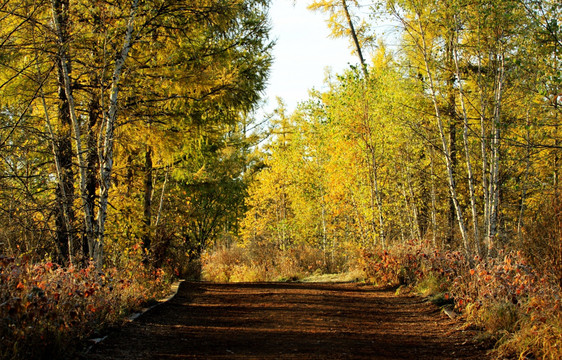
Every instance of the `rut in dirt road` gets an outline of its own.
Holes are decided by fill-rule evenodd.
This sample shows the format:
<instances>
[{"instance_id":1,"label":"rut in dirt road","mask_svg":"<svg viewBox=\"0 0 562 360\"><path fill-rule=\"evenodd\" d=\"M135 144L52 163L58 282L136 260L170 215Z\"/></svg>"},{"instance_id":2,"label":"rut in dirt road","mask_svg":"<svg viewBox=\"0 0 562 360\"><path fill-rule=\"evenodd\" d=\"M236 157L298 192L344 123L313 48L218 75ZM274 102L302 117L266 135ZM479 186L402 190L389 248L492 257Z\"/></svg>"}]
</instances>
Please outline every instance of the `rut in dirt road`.
<instances>
[{"instance_id":1,"label":"rut in dirt road","mask_svg":"<svg viewBox=\"0 0 562 360\"><path fill-rule=\"evenodd\" d=\"M354 284L266 283L244 284L220 284L183 282L174 299L153 309L94 347L84 359L487 359L486 350L473 340L475 333L456 330L459 324L446 317L434 306L414 296L395 296L392 291L376 290L371 287Z\"/></svg>"}]
</instances>

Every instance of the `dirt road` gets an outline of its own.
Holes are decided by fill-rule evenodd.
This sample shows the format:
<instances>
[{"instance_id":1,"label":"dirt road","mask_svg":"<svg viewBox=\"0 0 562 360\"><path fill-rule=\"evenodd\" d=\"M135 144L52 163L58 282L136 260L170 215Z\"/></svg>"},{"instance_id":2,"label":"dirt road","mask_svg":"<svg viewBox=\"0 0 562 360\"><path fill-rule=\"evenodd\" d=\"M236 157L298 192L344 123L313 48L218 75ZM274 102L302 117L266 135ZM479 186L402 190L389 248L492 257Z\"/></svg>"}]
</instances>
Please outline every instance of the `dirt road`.
<instances>
[{"instance_id":1,"label":"dirt road","mask_svg":"<svg viewBox=\"0 0 562 360\"><path fill-rule=\"evenodd\" d=\"M371 287L354 284L266 283L246 284L216 284L183 282L172 300L153 309L94 347L85 359L486 359L486 351L473 341L474 333L456 330L459 324L449 319L434 306L417 297L407 296L395 296L393 291L376 290Z\"/></svg>"}]
</instances>

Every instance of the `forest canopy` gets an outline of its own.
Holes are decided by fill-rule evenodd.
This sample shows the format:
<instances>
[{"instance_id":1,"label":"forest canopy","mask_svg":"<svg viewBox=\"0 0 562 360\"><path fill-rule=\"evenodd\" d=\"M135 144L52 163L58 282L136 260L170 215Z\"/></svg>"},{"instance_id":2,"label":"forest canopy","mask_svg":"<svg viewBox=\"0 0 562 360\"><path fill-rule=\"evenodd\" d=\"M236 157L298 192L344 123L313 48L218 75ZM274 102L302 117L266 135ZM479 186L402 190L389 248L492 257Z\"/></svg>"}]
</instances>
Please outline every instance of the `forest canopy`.
<instances>
[{"instance_id":1,"label":"forest canopy","mask_svg":"<svg viewBox=\"0 0 562 360\"><path fill-rule=\"evenodd\" d=\"M242 202L241 175L245 166L241 159L253 140L244 134L248 117L262 96L271 62L267 1L87 1L54 0L50 1L3 1L0 7L2 25L0 36L0 101L2 124L0 131L0 223L0 246L4 255L28 254L37 261L49 257L60 263L85 263L92 258L100 267L105 261L118 266L124 251L136 245L158 266L171 251L200 250L219 228L228 227Z\"/></svg>"},{"instance_id":2,"label":"forest canopy","mask_svg":"<svg viewBox=\"0 0 562 360\"><path fill-rule=\"evenodd\" d=\"M559 210L561 85L560 58L560 8L554 1L452 1L438 2L416 1L390 1L368 4L358 1L311 1L310 9L326 12L334 37L348 37L352 49L358 55L359 65L328 78L326 91L315 92L291 115L280 106L272 124L274 134L263 152L266 166L250 187L248 212L241 229L244 240L270 239L282 247L289 243L306 243L326 249L341 246L350 241L362 246L384 247L413 238L430 240L436 248L458 249L468 256L492 257L506 247L532 246L540 235L533 232L546 229ZM391 39L399 44L387 45L384 37L374 41L376 22L368 17L382 21L390 18L397 28ZM534 251L545 245L556 251L558 243L540 244Z\"/></svg>"}]
</instances>

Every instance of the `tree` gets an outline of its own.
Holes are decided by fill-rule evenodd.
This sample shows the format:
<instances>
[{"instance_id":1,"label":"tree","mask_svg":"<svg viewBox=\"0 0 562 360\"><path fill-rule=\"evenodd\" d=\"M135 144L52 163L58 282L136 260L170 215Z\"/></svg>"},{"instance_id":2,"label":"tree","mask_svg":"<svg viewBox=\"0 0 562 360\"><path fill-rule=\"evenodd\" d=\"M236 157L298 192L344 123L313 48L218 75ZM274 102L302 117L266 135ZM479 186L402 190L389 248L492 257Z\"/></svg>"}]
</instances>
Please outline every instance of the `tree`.
<instances>
[{"instance_id":1,"label":"tree","mask_svg":"<svg viewBox=\"0 0 562 360\"><path fill-rule=\"evenodd\" d=\"M6 92L4 110L20 101L10 91L25 82L32 83L35 90L26 105L45 125L48 134L41 139L53 149L51 160L55 165L57 186L46 190L55 196L58 210L55 221L59 259L74 262L91 257L101 266L107 221L116 214L110 209L119 207L117 198L112 201L112 193L120 184L121 163L127 159L133 162L138 145L121 143L122 139L148 140L150 144L143 146L145 191L143 210L145 227L150 227L153 167L163 161L170 165L189 155L186 151L196 148L206 127L226 132L228 127L215 126L222 123L232 125L239 121L241 113L249 112L257 102L264 87L270 61L268 31L266 16L267 1L160 1L101 3L92 8L89 3L55 0L6 5L1 8L3 26L2 39L7 41L1 52L6 61L1 74ZM81 204L76 208L74 188L79 190ZM26 116L27 109L13 128L17 128ZM76 221L78 214L82 215L82 223ZM133 132L144 135L130 137ZM34 128L44 125L36 122ZM78 173L79 186L75 184Z\"/></svg>"},{"instance_id":2,"label":"tree","mask_svg":"<svg viewBox=\"0 0 562 360\"><path fill-rule=\"evenodd\" d=\"M374 39L367 22L363 21L356 26L353 15L350 9L350 5L360 9L361 5L360 2L356 0L349 1L345 0L323 0L321 1L313 1L307 8L316 11L321 11L329 14L328 25L332 32L332 36L336 38L346 37L350 37L359 60L363 74L367 79L368 75L367 68L367 63L363 54L363 49L371 44Z\"/></svg>"}]
</instances>

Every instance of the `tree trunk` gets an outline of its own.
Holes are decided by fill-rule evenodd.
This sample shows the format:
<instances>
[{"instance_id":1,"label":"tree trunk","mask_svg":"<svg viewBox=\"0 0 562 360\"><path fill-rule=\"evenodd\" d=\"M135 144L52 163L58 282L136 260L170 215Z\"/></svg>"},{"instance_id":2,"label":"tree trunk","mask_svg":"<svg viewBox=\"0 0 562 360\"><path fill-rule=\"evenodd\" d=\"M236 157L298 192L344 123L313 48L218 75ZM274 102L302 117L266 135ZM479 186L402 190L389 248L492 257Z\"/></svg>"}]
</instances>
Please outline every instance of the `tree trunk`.
<instances>
[{"instance_id":1,"label":"tree trunk","mask_svg":"<svg viewBox=\"0 0 562 360\"><path fill-rule=\"evenodd\" d=\"M151 239L151 234L150 227L151 229L152 207L153 183L153 173L152 150L150 147L147 147L145 154L145 168L144 191L143 214L143 221L145 228L143 235L143 248L146 254L150 251Z\"/></svg>"},{"instance_id":2,"label":"tree trunk","mask_svg":"<svg viewBox=\"0 0 562 360\"><path fill-rule=\"evenodd\" d=\"M425 66L429 81L430 90L438 125L442 148L446 163L447 172L447 176L449 184L449 189L453 203L456 212L458 225L460 230L466 255L469 256L470 252L468 244L468 239L464 219L460 205L458 201L457 191L454 176L451 153L445 135L443 122L440 109L439 109L436 90L434 85L433 76L429 64L425 34L419 18L421 14L417 14L418 18L419 33L421 36L422 43L420 47L423 57Z\"/></svg>"},{"instance_id":3,"label":"tree trunk","mask_svg":"<svg viewBox=\"0 0 562 360\"><path fill-rule=\"evenodd\" d=\"M154 226L156 228L159 226L163 207L165 193L168 180L170 171L171 171L171 167L169 164L166 169L166 173L164 181L162 186L159 203L158 210Z\"/></svg>"},{"instance_id":4,"label":"tree trunk","mask_svg":"<svg viewBox=\"0 0 562 360\"><path fill-rule=\"evenodd\" d=\"M437 214L436 197L435 182L434 159L434 150L432 146L430 149L430 159L431 181L431 211L432 233L432 241L434 248L438 249L437 238Z\"/></svg>"},{"instance_id":5,"label":"tree trunk","mask_svg":"<svg viewBox=\"0 0 562 360\"><path fill-rule=\"evenodd\" d=\"M419 211L415 200L415 196L413 188L410 174L409 169L406 168L406 179L408 187L408 192L410 199L412 211L412 217L413 223L412 225L415 233L418 240L421 240L422 235L421 233L419 217Z\"/></svg>"},{"instance_id":6,"label":"tree trunk","mask_svg":"<svg viewBox=\"0 0 562 360\"><path fill-rule=\"evenodd\" d=\"M560 147L561 143L560 141L559 130L560 124L558 123L559 119L559 106L561 96L558 85L556 85L553 90L554 92L553 102L554 112L554 146L553 181L554 195L555 207L558 209L560 193L559 195L559 183L560 161ZM554 63L552 69L559 69L558 56L552 56ZM556 41L554 44L553 54L559 54L559 47L560 41ZM561 237L560 242L561 256L562 254L562 239ZM561 277L561 283L562 281L562 275Z\"/></svg>"},{"instance_id":7,"label":"tree trunk","mask_svg":"<svg viewBox=\"0 0 562 360\"><path fill-rule=\"evenodd\" d=\"M449 119L449 131L448 136L450 155L450 166L452 174L453 187L456 187L457 170L458 166L457 149L457 127L458 115L456 111L456 100L454 88L454 81L455 81L452 62L452 36L450 33L446 46L446 89L448 102L447 105L447 115ZM450 194L449 200L448 221L448 235L445 242L449 245L453 244L456 225L455 214L456 212L455 201Z\"/></svg>"},{"instance_id":8,"label":"tree trunk","mask_svg":"<svg viewBox=\"0 0 562 360\"><path fill-rule=\"evenodd\" d=\"M402 182L401 186L402 194L404 201L407 217L408 225L410 232L410 239L412 239L416 238L415 234L414 225L414 221L413 219L412 212L406 191L405 185Z\"/></svg>"},{"instance_id":9,"label":"tree trunk","mask_svg":"<svg viewBox=\"0 0 562 360\"><path fill-rule=\"evenodd\" d=\"M458 40L458 33L455 29L456 36L453 46L453 60L454 58L456 76L459 83L459 95L463 118L463 139L465 154L470 199L473 229L473 239L476 251L479 256L482 256L482 252L480 246L480 241L478 221L478 216L476 206L476 198L473 173L469 147L468 132L469 128L467 111L465 101L462 80L460 75L457 50Z\"/></svg>"},{"instance_id":10,"label":"tree trunk","mask_svg":"<svg viewBox=\"0 0 562 360\"><path fill-rule=\"evenodd\" d=\"M524 214L526 197L527 187L527 183L529 175L530 169L531 151L530 128L531 125L530 120L529 108L527 108L526 121L526 137L525 135L526 142L525 169L521 187L520 204L517 226L517 233L519 241L523 241L522 230L524 222L523 220Z\"/></svg>"},{"instance_id":11,"label":"tree trunk","mask_svg":"<svg viewBox=\"0 0 562 360\"><path fill-rule=\"evenodd\" d=\"M496 79L495 90L494 119L493 118L492 129L493 136L491 145L492 149L490 168L490 218L488 226L487 240L489 253L493 251L498 233L498 215L500 196L500 181L499 176L500 156L501 122L501 111L504 74L504 61L503 50L500 49L500 53L498 59L498 71Z\"/></svg>"},{"instance_id":12,"label":"tree trunk","mask_svg":"<svg viewBox=\"0 0 562 360\"><path fill-rule=\"evenodd\" d=\"M368 78L368 74L367 65L363 56L361 46L359 42L358 38L353 22L351 18L347 4L347 0L342 0L342 5L349 27L351 36L355 46L357 54L359 58L362 70L364 74L366 79Z\"/></svg>"},{"instance_id":13,"label":"tree trunk","mask_svg":"<svg viewBox=\"0 0 562 360\"><path fill-rule=\"evenodd\" d=\"M88 127L86 135L87 156L86 187L86 205L89 209L93 209L89 213L89 224L94 227L93 231L96 232L94 214L93 210L95 206L97 196L96 192L98 187L98 180L97 176L98 172L98 159L97 146L96 129L100 118L101 112L99 97L94 92L90 101L88 112ZM84 255L90 254L90 257L93 253L93 243L88 243L88 241L83 241L83 251ZM96 83L94 83L92 88L96 89Z\"/></svg>"},{"instance_id":14,"label":"tree trunk","mask_svg":"<svg viewBox=\"0 0 562 360\"><path fill-rule=\"evenodd\" d=\"M100 138L102 141L102 145L99 150L100 172L100 201L97 218L98 222L98 234L95 245L94 259L98 267L101 267L103 263L103 251L105 231L105 225L109 195L109 191L111 186L111 178L113 167L114 133L117 115L117 108L120 78L122 73L123 67L128 55L129 51L132 46L132 33L138 5L138 0L134 0L132 6L125 37L121 52L115 63L113 72L108 111L104 114L105 120L105 129L99 129L104 133Z\"/></svg>"},{"instance_id":15,"label":"tree trunk","mask_svg":"<svg viewBox=\"0 0 562 360\"><path fill-rule=\"evenodd\" d=\"M385 249L386 247L385 223L384 218L384 213L383 209L381 193L379 187L377 168L376 160L373 158L373 182L376 199L378 209L379 227L380 227L379 232L379 236L382 248Z\"/></svg>"},{"instance_id":16,"label":"tree trunk","mask_svg":"<svg viewBox=\"0 0 562 360\"><path fill-rule=\"evenodd\" d=\"M490 221L490 195L488 183L489 170L488 169L488 147L486 123L487 102L484 97L484 78L482 75L482 57L480 49L479 47L477 59L478 63L478 87L480 102L480 138L481 146L482 168L482 181L483 203L484 203L483 210L483 224L482 228L486 234L486 239L487 237L488 226ZM480 33L478 33L478 45L480 45Z\"/></svg>"},{"instance_id":17,"label":"tree trunk","mask_svg":"<svg viewBox=\"0 0 562 360\"><path fill-rule=\"evenodd\" d=\"M56 227L56 238L60 248L62 257L72 263L76 251L75 247L74 216L73 206L74 198L74 184L72 138L72 126L71 101L70 97L71 87L66 80L70 75L70 62L67 57L69 36L68 23L69 0L52 0L52 6L53 16L57 25L57 31L59 44L57 69L58 75L58 130L55 135L55 157L60 169L60 186L56 189L57 209L55 221Z\"/></svg>"},{"instance_id":18,"label":"tree trunk","mask_svg":"<svg viewBox=\"0 0 562 360\"><path fill-rule=\"evenodd\" d=\"M50 138L51 148L53 154L55 165L57 184L56 195L59 200L59 193L61 201L56 204L61 206L62 219L65 227L60 227L56 223L56 231L70 229L72 228L72 222L69 213L71 211L68 207L68 202L62 200L67 199L65 188L63 181L63 171L60 162L59 153L57 147L57 143L45 98L43 89L41 89L41 100L45 116L46 127ZM68 260L68 242L63 240L59 239L57 234L56 242L55 242L62 264ZM60 221L57 214L55 221L56 222ZM40 75L39 67L37 62L38 75ZM38 83L42 83L41 79L38 79Z\"/></svg>"}]
</instances>

